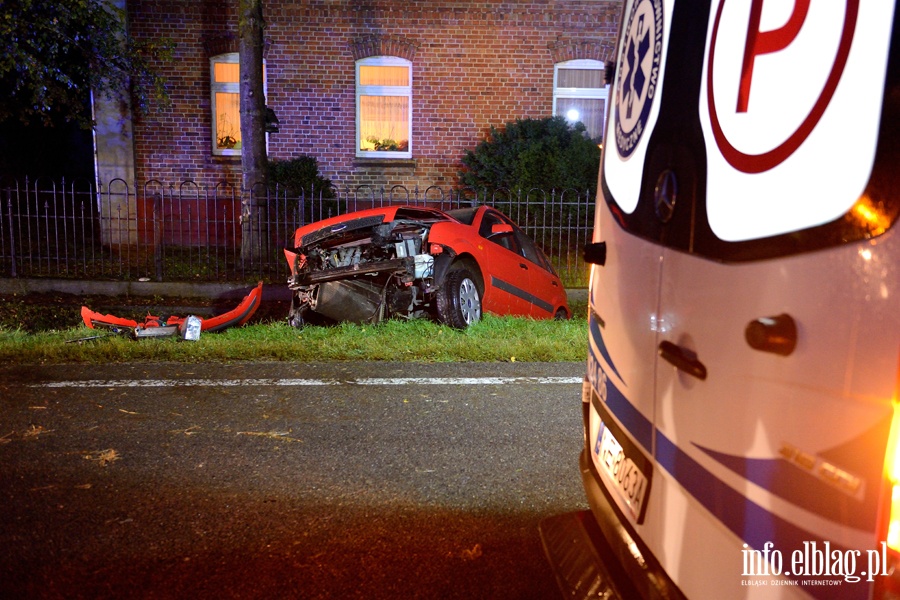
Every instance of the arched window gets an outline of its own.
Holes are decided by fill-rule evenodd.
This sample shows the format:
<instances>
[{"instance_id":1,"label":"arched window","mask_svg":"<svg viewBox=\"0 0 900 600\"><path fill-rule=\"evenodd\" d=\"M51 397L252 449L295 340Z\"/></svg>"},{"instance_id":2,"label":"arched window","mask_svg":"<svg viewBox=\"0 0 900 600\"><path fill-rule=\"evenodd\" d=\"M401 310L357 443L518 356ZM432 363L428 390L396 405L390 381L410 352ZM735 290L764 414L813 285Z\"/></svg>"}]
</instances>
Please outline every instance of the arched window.
<instances>
[{"instance_id":1,"label":"arched window","mask_svg":"<svg viewBox=\"0 0 900 600\"><path fill-rule=\"evenodd\" d=\"M212 150L213 155L228 156L241 156L240 105L240 76L239 53L233 52L217 55L210 59L211 82ZM263 67L263 76L264 94L266 85L265 61Z\"/></svg>"},{"instance_id":2,"label":"arched window","mask_svg":"<svg viewBox=\"0 0 900 600\"><path fill-rule=\"evenodd\" d=\"M357 157L394 158L412 158L412 64L409 60L390 56L373 56L356 61L356 105Z\"/></svg>"},{"instance_id":3,"label":"arched window","mask_svg":"<svg viewBox=\"0 0 900 600\"><path fill-rule=\"evenodd\" d=\"M563 116L572 123L580 122L584 124L591 139L600 142L604 133L608 92L608 86L605 82L604 64L600 61L589 59L579 59L557 63L554 67L553 115Z\"/></svg>"}]
</instances>

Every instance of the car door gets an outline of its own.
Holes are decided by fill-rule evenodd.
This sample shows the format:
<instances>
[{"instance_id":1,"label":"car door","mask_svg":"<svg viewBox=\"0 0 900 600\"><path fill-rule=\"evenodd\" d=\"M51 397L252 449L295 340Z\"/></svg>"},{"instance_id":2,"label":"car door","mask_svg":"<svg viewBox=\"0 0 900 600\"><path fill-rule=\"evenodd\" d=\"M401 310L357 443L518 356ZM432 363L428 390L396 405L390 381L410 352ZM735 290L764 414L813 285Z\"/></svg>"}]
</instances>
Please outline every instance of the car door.
<instances>
[{"instance_id":1,"label":"car door","mask_svg":"<svg viewBox=\"0 0 900 600\"><path fill-rule=\"evenodd\" d=\"M514 233L514 226L498 212L487 209L483 214L478 227L479 241L478 247L481 252L484 265L485 291L484 308L488 311L519 316L527 316L531 314L531 303L529 294L531 271L534 267L522 254Z\"/></svg>"},{"instance_id":2,"label":"car door","mask_svg":"<svg viewBox=\"0 0 900 600\"><path fill-rule=\"evenodd\" d=\"M514 235L521 253L528 262L529 286L526 291L530 305L530 315L536 318L550 318L555 316L555 311L565 303L565 292L558 278L553 271L549 261L530 238L518 227L514 225Z\"/></svg>"}]
</instances>

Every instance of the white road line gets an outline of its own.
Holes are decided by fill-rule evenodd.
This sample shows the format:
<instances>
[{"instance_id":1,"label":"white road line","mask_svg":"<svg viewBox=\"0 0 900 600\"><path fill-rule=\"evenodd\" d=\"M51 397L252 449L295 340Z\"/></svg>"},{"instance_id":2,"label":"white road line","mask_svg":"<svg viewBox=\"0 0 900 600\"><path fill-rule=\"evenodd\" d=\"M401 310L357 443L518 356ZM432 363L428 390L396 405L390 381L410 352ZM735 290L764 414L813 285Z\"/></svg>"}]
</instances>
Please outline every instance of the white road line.
<instances>
[{"instance_id":1,"label":"white road line","mask_svg":"<svg viewBox=\"0 0 900 600\"><path fill-rule=\"evenodd\" d=\"M529 384L536 385L581 383L583 378L579 377L482 377L460 378L448 378L438 377L436 378L365 378L353 380L352 383L358 385L404 385L408 384L423 385L486 385Z\"/></svg>"},{"instance_id":2,"label":"white road line","mask_svg":"<svg viewBox=\"0 0 900 600\"><path fill-rule=\"evenodd\" d=\"M462 377L458 378L436 377L434 378L363 378L342 380L336 379L301 379L269 378L237 379L184 379L84 380L49 382L32 384L28 387L57 388L181 387L232 387L267 386L282 387L348 385L383 386L412 385L539 385L582 384L582 377Z\"/></svg>"}]
</instances>

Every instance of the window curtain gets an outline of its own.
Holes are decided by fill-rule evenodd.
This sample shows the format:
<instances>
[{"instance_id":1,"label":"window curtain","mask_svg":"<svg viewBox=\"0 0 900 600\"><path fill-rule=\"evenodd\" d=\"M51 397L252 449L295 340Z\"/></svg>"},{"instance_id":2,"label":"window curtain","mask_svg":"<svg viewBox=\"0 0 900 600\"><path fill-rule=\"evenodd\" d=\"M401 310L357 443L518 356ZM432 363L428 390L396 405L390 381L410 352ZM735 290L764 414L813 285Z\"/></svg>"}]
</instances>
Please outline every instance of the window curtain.
<instances>
[{"instance_id":1,"label":"window curtain","mask_svg":"<svg viewBox=\"0 0 900 600\"><path fill-rule=\"evenodd\" d=\"M240 147L241 140L240 121L240 93L217 92L215 95L216 99L216 143L218 148L236 149Z\"/></svg>"},{"instance_id":2,"label":"window curtain","mask_svg":"<svg viewBox=\"0 0 900 600\"><path fill-rule=\"evenodd\" d=\"M239 83L239 78L240 68L238 63L220 62L216 62L214 65L214 74L216 83Z\"/></svg>"},{"instance_id":3,"label":"window curtain","mask_svg":"<svg viewBox=\"0 0 900 600\"><path fill-rule=\"evenodd\" d=\"M216 61L213 65L213 73L214 79L213 86L215 101L215 143L217 149L240 149L241 143L240 120L240 101L239 86L240 65L236 62Z\"/></svg>"},{"instance_id":4,"label":"window curtain","mask_svg":"<svg viewBox=\"0 0 900 600\"><path fill-rule=\"evenodd\" d=\"M598 89L605 87L604 76L604 71L601 69L571 69L559 68L557 75L557 88L594 88Z\"/></svg>"},{"instance_id":5,"label":"window curtain","mask_svg":"<svg viewBox=\"0 0 900 600\"><path fill-rule=\"evenodd\" d=\"M369 151L407 151L409 147L409 98L404 96L360 96L360 150Z\"/></svg>"},{"instance_id":6,"label":"window curtain","mask_svg":"<svg viewBox=\"0 0 900 600\"><path fill-rule=\"evenodd\" d=\"M602 137L604 127L605 105L605 100L599 99L575 98L565 98L559 97L557 101L557 114L575 122L581 122L585 125L589 137L596 140Z\"/></svg>"},{"instance_id":7,"label":"window curtain","mask_svg":"<svg viewBox=\"0 0 900 600\"><path fill-rule=\"evenodd\" d=\"M409 86L409 68L405 66L386 66L360 65L360 78L359 85L366 86Z\"/></svg>"}]
</instances>

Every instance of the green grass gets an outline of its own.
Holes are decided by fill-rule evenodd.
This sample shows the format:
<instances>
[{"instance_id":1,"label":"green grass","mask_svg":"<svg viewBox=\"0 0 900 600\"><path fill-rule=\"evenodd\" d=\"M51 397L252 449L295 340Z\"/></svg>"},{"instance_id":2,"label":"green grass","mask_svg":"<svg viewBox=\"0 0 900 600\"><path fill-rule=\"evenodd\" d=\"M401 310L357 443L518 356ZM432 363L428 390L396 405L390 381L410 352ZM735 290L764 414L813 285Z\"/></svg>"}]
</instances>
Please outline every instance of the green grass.
<instances>
[{"instance_id":1,"label":"green grass","mask_svg":"<svg viewBox=\"0 0 900 600\"><path fill-rule=\"evenodd\" d=\"M7 364L87 363L91 364L131 362L273 361L322 362L365 360L384 361L451 362L457 361L506 362L582 361L586 359L587 336L586 307L577 305L572 307L575 318L568 321L537 320L486 315L482 321L466 330L457 330L423 319L408 321L391 320L377 325L341 324L329 327L312 326L296 329L281 321L258 322L218 333L205 333L196 341L184 341L176 336L156 339L135 339L81 326L58 330L29 331L0 324L0 361ZM98 335L106 336L88 340L82 339Z\"/></svg>"}]
</instances>

